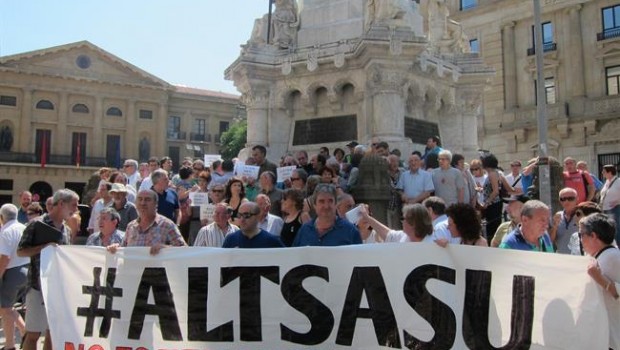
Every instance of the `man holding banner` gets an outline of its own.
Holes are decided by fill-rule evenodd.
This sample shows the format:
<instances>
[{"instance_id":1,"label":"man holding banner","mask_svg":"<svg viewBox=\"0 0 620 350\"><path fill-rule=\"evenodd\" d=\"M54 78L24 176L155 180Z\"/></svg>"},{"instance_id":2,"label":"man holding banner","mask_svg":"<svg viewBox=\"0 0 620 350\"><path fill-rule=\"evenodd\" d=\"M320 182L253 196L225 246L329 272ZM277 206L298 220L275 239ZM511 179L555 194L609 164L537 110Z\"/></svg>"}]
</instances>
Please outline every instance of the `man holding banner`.
<instances>
[{"instance_id":1,"label":"man holding banner","mask_svg":"<svg viewBox=\"0 0 620 350\"><path fill-rule=\"evenodd\" d=\"M214 210L213 221L199 230L196 238L192 246L218 247L218 248L222 247L225 237L239 229L236 225L231 224L229 221L231 217L231 211L227 205L223 203L217 203Z\"/></svg>"},{"instance_id":2,"label":"man holding banner","mask_svg":"<svg viewBox=\"0 0 620 350\"><path fill-rule=\"evenodd\" d=\"M547 231L549 224L550 210L548 206L542 202L537 200L530 200L524 204L521 213L521 224L510 233L506 237L498 248L531 251L554 252L553 245Z\"/></svg>"}]
</instances>

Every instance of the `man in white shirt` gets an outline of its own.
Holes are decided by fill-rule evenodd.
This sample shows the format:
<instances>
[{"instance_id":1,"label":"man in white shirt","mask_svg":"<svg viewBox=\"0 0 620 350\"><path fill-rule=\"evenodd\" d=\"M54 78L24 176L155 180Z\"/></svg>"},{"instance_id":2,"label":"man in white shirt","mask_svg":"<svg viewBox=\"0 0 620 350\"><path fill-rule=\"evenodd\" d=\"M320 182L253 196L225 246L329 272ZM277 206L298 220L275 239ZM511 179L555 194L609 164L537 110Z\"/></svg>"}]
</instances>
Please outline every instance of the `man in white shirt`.
<instances>
[{"instance_id":1,"label":"man in white shirt","mask_svg":"<svg viewBox=\"0 0 620 350\"><path fill-rule=\"evenodd\" d=\"M274 235L279 237L284 223L282 219L279 217L270 213L271 205L270 197L262 193L256 196L256 202L260 209L259 217L259 227L264 230Z\"/></svg>"},{"instance_id":2,"label":"man in white shirt","mask_svg":"<svg viewBox=\"0 0 620 350\"><path fill-rule=\"evenodd\" d=\"M221 248L223 244L225 237L229 234L239 230L239 227L229 223L231 215L231 211L225 203L216 203L214 211L213 222L205 226L198 231L195 241L193 242L193 246L216 247Z\"/></svg>"},{"instance_id":3,"label":"man in white shirt","mask_svg":"<svg viewBox=\"0 0 620 350\"><path fill-rule=\"evenodd\" d=\"M125 174L127 178L127 184L131 185L133 188L137 188L137 184L141 179L140 175L138 171L138 163L136 160L132 159L128 159L124 161L123 169Z\"/></svg>"},{"instance_id":4,"label":"man in white shirt","mask_svg":"<svg viewBox=\"0 0 620 350\"><path fill-rule=\"evenodd\" d=\"M442 198L435 196L431 196L422 202L431 217L433 226L433 240L444 239L453 244L460 244L461 238L452 236L448 228L448 218L445 213L446 207L444 200Z\"/></svg>"}]
</instances>

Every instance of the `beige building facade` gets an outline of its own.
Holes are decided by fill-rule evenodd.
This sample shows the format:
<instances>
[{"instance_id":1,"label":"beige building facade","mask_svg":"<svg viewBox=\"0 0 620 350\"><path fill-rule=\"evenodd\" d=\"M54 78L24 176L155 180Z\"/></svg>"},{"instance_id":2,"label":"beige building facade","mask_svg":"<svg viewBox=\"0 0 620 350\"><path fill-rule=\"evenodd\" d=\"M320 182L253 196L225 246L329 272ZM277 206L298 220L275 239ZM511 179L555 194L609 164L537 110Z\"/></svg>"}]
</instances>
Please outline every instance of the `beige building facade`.
<instances>
[{"instance_id":1,"label":"beige building facade","mask_svg":"<svg viewBox=\"0 0 620 350\"><path fill-rule=\"evenodd\" d=\"M620 100L619 89L620 67L620 1L604 0L587 1L579 0L541 0L545 88L547 103L549 154L560 159L568 156L587 161L592 172L596 172L605 164L617 164L620 159ZM448 5L452 18L462 25L473 49L479 51L486 64L492 66L497 73L483 97L483 111L479 125L479 145L497 154L505 167L511 159L526 160L536 155L538 141L536 111L536 70L533 28L533 0L449 0Z\"/></svg>"},{"instance_id":2,"label":"beige building facade","mask_svg":"<svg viewBox=\"0 0 620 350\"><path fill-rule=\"evenodd\" d=\"M0 58L0 202L16 202L19 191L29 189L44 198L59 188L68 187L79 192L92 173L103 166L114 168L121 166L124 159L146 160L150 157L170 156L176 165L185 157L200 158L205 154L219 153L219 137L235 119L243 117L239 96L211 91L172 85L86 41Z\"/></svg>"}]
</instances>

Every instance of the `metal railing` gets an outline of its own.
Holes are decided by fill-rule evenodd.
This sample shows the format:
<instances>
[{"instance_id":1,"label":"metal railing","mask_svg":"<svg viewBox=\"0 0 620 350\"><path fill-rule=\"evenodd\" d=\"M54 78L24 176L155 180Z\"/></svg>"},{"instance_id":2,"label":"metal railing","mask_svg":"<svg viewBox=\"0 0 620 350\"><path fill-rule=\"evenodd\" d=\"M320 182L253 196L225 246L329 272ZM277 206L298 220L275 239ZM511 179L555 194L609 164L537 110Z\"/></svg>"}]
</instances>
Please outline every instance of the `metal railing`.
<instances>
[{"instance_id":1,"label":"metal railing","mask_svg":"<svg viewBox=\"0 0 620 350\"><path fill-rule=\"evenodd\" d=\"M601 33L597 33L597 41L600 41L613 38L620 37L620 27L616 27L618 28L613 28L605 30Z\"/></svg>"},{"instance_id":2,"label":"metal railing","mask_svg":"<svg viewBox=\"0 0 620 350\"><path fill-rule=\"evenodd\" d=\"M557 44L555 43L547 43L543 44L543 52L557 51ZM528 56L532 56L535 55L535 48L533 47L527 49L527 54Z\"/></svg>"},{"instance_id":3,"label":"metal railing","mask_svg":"<svg viewBox=\"0 0 620 350\"><path fill-rule=\"evenodd\" d=\"M12 163L35 164L40 164L40 156L34 153L4 152L0 152L0 163ZM57 165L70 166L75 164L71 155L50 154L47 159L46 164L53 165ZM103 157L85 157L80 164L82 166L88 166L99 167L106 166L106 159Z\"/></svg>"}]
</instances>

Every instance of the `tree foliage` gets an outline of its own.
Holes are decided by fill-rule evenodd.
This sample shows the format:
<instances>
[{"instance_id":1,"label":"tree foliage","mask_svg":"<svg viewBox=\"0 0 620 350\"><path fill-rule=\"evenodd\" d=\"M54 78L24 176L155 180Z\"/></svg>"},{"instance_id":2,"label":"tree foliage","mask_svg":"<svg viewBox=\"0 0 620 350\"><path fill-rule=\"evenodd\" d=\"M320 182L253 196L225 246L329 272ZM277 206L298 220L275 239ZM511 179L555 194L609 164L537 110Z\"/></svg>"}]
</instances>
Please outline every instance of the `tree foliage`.
<instances>
[{"instance_id":1,"label":"tree foliage","mask_svg":"<svg viewBox=\"0 0 620 350\"><path fill-rule=\"evenodd\" d=\"M247 122L248 121L244 120L237 123L234 123L226 132L222 133L220 140L221 144L221 154L223 159L231 159L237 157L238 153L244 148L247 141Z\"/></svg>"}]
</instances>

